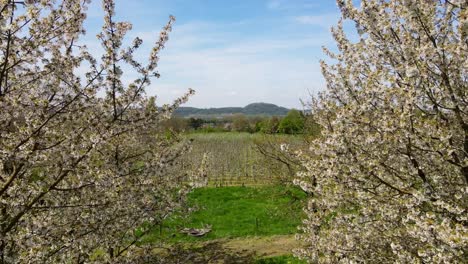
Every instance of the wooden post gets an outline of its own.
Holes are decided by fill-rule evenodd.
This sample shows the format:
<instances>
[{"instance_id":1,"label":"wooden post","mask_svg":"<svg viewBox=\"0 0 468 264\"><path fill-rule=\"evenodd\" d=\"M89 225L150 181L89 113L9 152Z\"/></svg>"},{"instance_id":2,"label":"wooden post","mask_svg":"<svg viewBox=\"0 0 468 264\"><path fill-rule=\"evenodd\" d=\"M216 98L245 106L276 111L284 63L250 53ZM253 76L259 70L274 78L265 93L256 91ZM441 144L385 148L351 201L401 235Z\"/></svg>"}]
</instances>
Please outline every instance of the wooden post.
<instances>
[{"instance_id":1,"label":"wooden post","mask_svg":"<svg viewBox=\"0 0 468 264\"><path fill-rule=\"evenodd\" d=\"M258 217L255 217L255 232L256 236L259 228L259 222Z\"/></svg>"}]
</instances>

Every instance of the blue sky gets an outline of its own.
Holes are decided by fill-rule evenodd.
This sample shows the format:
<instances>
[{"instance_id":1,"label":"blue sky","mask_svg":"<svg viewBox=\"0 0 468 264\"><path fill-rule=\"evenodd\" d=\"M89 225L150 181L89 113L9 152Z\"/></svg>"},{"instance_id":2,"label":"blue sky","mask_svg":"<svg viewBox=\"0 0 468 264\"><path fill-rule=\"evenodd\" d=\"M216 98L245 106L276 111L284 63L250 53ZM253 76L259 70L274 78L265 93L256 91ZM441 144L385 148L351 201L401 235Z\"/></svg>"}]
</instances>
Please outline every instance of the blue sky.
<instances>
[{"instance_id":1,"label":"blue sky","mask_svg":"<svg viewBox=\"0 0 468 264\"><path fill-rule=\"evenodd\" d=\"M134 0L116 0L116 11L118 20L132 22L134 28L129 34L129 39L139 35L146 43L138 54L142 61L171 13L177 18L167 46L160 55L159 71L162 78L153 81L146 93L158 96L160 104L170 102L189 88L196 89L196 95L185 105L199 107L243 106L253 102L268 102L287 107L301 108L300 99L308 100L310 94L324 89L325 84L320 72L319 59L325 58L321 46L334 47L330 31L330 27L338 21L339 11L334 0ZM95 37L102 24L102 13L99 0L94 0L89 9L86 27L89 33L84 40L93 52L99 52L99 46ZM126 77L131 79L131 74Z\"/></svg>"}]
</instances>

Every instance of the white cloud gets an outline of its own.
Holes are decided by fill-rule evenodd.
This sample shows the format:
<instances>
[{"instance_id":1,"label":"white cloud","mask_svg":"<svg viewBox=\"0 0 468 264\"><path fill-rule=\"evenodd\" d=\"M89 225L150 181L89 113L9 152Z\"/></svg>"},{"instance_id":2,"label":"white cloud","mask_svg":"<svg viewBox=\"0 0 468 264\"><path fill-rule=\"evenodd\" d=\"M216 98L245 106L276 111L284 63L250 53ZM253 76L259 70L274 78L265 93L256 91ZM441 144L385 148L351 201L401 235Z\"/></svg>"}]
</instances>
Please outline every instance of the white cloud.
<instances>
[{"instance_id":1,"label":"white cloud","mask_svg":"<svg viewBox=\"0 0 468 264\"><path fill-rule=\"evenodd\" d=\"M315 92L325 87L318 62L322 45L330 44L331 38L327 33L317 33L312 36L305 36L300 32L293 32L284 27L276 34L260 35L256 34L246 35L239 35L236 27L248 26L253 21L246 21L226 23L211 23L200 21L194 21L186 24L176 24L165 49L161 52L158 70L161 74L161 78L153 81L151 86L147 90L148 95L158 95L158 104L169 103L184 93L189 88L196 89L196 95L190 99L187 105L201 107L242 106L254 102L267 102L289 107L301 108L300 99L308 99L309 90ZM146 42L136 56L140 61L145 62L150 49L159 34L159 30L131 33L130 39L138 35ZM94 52L100 49L96 42L87 40ZM136 76L126 75L126 83ZM290 24L290 29L294 30L298 24ZM316 51L317 55L311 52L302 55L303 51Z\"/></svg>"},{"instance_id":2,"label":"white cloud","mask_svg":"<svg viewBox=\"0 0 468 264\"><path fill-rule=\"evenodd\" d=\"M271 0L267 2L267 8L273 10L294 10L298 11L306 9L312 9L316 8L321 4L316 0L293 0L295 1L288 0L290 1L284 0Z\"/></svg>"},{"instance_id":3,"label":"white cloud","mask_svg":"<svg viewBox=\"0 0 468 264\"><path fill-rule=\"evenodd\" d=\"M270 9L276 9L280 7L281 6L281 2L283 1L277 0L271 0L267 3L267 7Z\"/></svg>"},{"instance_id":4,"label":"white cloud","mask_svg":"<svg viewBox=\"0 0 468 264\"><path fill-rule=\"evenodd\" d=\"M298 49L302 48L320 51L320 47L328 42L331 38L327 36L312 38L291 38L287 36L279 36L275 38L260 38L248 37L237 39L224 32L221 38L226 41L199 49L190 49L190 41L183 44L183 40L190 39L194 35L202 39L212 34L221 34L217 32L201 33L194 27L193 32L184 32L184 36L172 35L166 50L161 55L160 67L161 79L154 82L154 88L149 93L156 92L164 102L172 101L171 90L178 90L190 87L196 90L196 95L190 99L188 105L202 107L239 106L254 102L268 102L289 107L300 107L300 99L308 99L308 92L322 90L325 84L321 75L317 57L311 55L297 56L291 55Z\"/></svg>"},{"instance_id":5,"label":"white cloud","mask_svg":"<svg viewBox=\"0 0 468 264\"><path fill-rule=\"evenodd\" d=\"M298 23L308 25L313 25L322 27L327 28L329 28L337 23L340 17L338 13L329 13L331 14L312 15L308 15L298 16L294 17L294 20Z\"/></svg>"}]
</instances>

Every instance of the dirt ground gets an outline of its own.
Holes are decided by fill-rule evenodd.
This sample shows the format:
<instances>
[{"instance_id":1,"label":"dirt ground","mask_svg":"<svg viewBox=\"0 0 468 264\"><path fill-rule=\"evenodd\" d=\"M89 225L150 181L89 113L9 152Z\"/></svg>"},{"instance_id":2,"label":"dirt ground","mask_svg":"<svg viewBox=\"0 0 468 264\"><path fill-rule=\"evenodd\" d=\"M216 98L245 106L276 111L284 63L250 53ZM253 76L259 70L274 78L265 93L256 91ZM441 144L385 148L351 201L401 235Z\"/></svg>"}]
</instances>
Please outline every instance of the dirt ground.
<instances>
[{"instance_id":1,"label":"dirt ground","mask_svg":"<svg viewBox=\"0 0 468 264\"><path fill-rule=\"evenodd\" d=\"M293 235L277 235L279 236L263 237L242 238L229 240L224 241L223 246L227 251L238 252L242 252L244 251L256 254L256 255L261 257L265 256L269 257L276 256L291 254L292 250L296 248L300 247L300 241L296 240Z\"/></svg>"},{"instance_id":2,"label":"dirt ground","mask_svg":"<svg viewBox=\"0 0 468 264\"><path fill-rule=\"evenodd\" d=\"M300 247L300 241L297 241L293 235L278 235L269 237L256 237L229 239L221 239L197 243L185 244L180 244L169 249L164 253L160 251L157 254L159 259L149 263L191 263L196 264L200 263L207 264L243 264L254 263L257 258L270 257L291 254L293 249Z\"/></svg>"}]
</instances>

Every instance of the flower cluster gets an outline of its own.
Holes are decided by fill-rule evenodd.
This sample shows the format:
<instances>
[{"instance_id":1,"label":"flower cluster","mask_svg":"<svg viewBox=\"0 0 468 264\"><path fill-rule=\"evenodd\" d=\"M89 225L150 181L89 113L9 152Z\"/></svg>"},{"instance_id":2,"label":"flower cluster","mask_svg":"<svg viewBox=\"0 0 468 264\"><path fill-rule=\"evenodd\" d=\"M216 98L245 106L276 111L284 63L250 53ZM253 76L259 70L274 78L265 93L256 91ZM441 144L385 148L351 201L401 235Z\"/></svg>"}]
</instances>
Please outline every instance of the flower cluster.
<instances>
[{"instance_id":1,"label":"flower cluster","mask_svg":"<svg viewBox=\"0 0 468 264\"><path fill-rule=\"evenodd\" d=\"M322 62L322 71L327 83L327 90L311 101L314 117L322 126L322 137L312 142L309 151L300 154L305 170L295 182L313 195L306 210L308 217L304 222L302 238L308 246L296 251L298 255L315 263L464 263L468 255L468 68L468 7L466 1L362 0L358 8L351 0L338 0L338 4L342 12L342 20L332 31L339 50L336 54L326 49L333 62ZM350 20L356 25L358 41L349 40L343 30L343 20Z\"/></svg>"},{"instance_id":2,"label":"flower cluster","mask_svg":"<svg viewBox=\"0 0 468 264\"><path fill-rule=\"evenodd\" d=\"M161 107L156 106L154 98L146 96L145 89L155 75L159 53L167 40L174 18L164 27L146 65L135 61L133 54L143 42L137 38L129 48L122 47L125 35L131 28L131 24L114 21L114 0L102 0L105 17L102 33L98 35L105 52L100 59L94 58L78 41L84 30L83 25L89 0L46 0L26 1L0 0L0 263L61 263L118 262L119 258L131 256L130 251L153 226L159 223L184 202L184 196L190 189L173 168L177 164L178 157L189 150L190 145L174 136L170 139L160 134L159 124L170 116L172 112L192 94L191 90L172 104ZM127 86L122 81L122 64L130 65L140 76ZM85 68L89 69L85 74L76 74Z\"/></svg>"}]
</instances>

